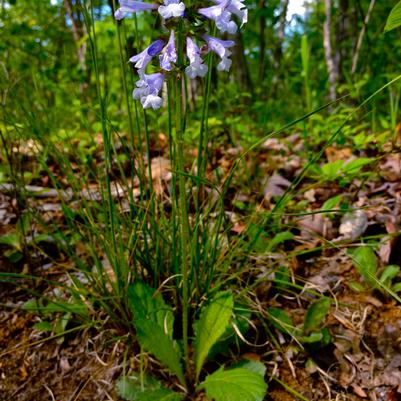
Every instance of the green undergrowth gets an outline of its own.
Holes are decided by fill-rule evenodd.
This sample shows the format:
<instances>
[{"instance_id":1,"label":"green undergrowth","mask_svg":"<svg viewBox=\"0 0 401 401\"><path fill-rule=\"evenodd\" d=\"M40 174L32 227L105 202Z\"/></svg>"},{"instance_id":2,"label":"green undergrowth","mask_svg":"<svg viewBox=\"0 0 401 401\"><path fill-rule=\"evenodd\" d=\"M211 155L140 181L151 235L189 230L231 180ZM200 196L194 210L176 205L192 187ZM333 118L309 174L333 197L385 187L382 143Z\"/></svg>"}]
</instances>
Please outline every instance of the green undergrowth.
<instances>
[{"instance_id":1,"label":"green undergrowth","mask_svg":"<svg viewBox=\"0 0 401 401\"><path fill-rule=\"evenodd\" d=\"M303 80L308 112L292 120L289 113L267 122L271 102L251 101L252 93L242 92L236 105L226 96L219 105L222 89L211 90L212 74L207 77L192 113L184 114L180 103L182 87L171 80L168 85L167 109L160 115L140 109L132 100L128 84L132 78L125 62L126 26L95 20L92 7L80 9L86 29L92 77L85 101L71 102L68 124L56 118L60 111L54 104L44 119L31 111L29 98L22 95L19 115L13 99L6 99L0 129L2 146L0 180L4 193L14 200L8 230L0 235L0 249L9 271L0 273L1 283L23 289L23 310L40 317L34 328L62 340L73 329L110 330L112 337L125 340L128 356L137 351L140 364L133 370L126 359L115 389L123 399L144 401L194 399L201 395L216 401L263 401L270 386L281 382L267 370L271 350L285 355L287 345L313 359L333 342L327 319L337 301L328 290L308 286L301 274L295 274L290 263L295 258L317 257L345 249L359 276L347 285L354 291L375 291L399 301L399 265L380 266L376 252L385 235L364 234L336 241L320 232L314 237L304 236L299 219L319 215L338 226L342 218L364 208L354 201L366 182L380 181L379 163L398 149L396 126L399 99L390 91L398 86L399 75L364 100L359 100L358 85L342 88L351 94L318 108L309 87L307 41L303 40ZM391 116L375 117L376 98L390 92ZM112 47L121 64L112 66L119 71L120 81L108 79L108 49ZM331 191L329 196L311 200L311 192L320 188ZM38 82L33 95L43 100L48 91ZM267 193L269 178L277 173L282 181ZM346 154L330 161L329 150ZM281 385L301 399L306 398L282 382ZM227 94L235 93L236 87L230 84L225 89ZM296 315L293 311L301 304L303 313ZM137 23L134 37L140 37Z\"/></svg>"}]
</instances>

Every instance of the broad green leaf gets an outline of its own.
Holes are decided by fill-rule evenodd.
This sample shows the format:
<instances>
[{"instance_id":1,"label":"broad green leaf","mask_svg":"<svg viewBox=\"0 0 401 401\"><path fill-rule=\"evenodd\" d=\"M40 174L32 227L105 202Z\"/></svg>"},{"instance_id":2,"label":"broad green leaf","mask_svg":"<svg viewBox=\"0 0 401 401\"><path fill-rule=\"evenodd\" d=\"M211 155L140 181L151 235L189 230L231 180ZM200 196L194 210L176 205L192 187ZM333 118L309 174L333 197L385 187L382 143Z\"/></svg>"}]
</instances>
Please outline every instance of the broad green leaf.
<instances>
[{"instance_id":1,"label":"broad green leaf","mask_svg":"<svg viewBox=\"0 0 401 401\"><path fill-rule=\"evenodd\" d=\"M174 374L178 377L181 383L185 386L185 380L181 364L181 352L178 346L173 340L173 326L174 318L172 310L164 301L160 294L156 294L154 290L145 284L138 281L130 286L128 290L128 297L129 305L133 314L133 321L137 334L138 340L143 348L154 355Z\"/></svg>"},{"instance_id":2,"label":"broad green leaf","mask_svg":"<svg viewBox=\"0 0 401 401\"><path fill-rule=\"evenodd\" d=\"M205 381L199 386L200 389L204 388L209 399L216 401L262 401L266 395L267 387L263 377L259 373L243 368L236 368L229 370L223 370L221 369L206 377Z\"/></svg>"},{"instance_id":3,"label":"broad green leaf","mask_svg":"<svg viewBox=\"0 0 401 401\"><path fill-rule=\"evenodd\" d=\"M228 291L217 293L210 303L202 311L199 319L196 323L196 336L194 345L195 349L195 353L196 375L199 376L200 371L207 356L212 347L224 333L230 321L234 306L233 295Z\"/></svg>"},{"instance_id":4,"label":"broad green leaf","mask_svg":"<svg viewBox=\"0 0 401 401\"><path fill-rule=\"evenodd\" d=\"M33 328L37 330L44 331L53 331L53 327L51 323L46 321L41 321L43 322L39 322L33 325Z\"/></svg>"},{"instance_id":5,"label":"broad green leaf","mask_svg":"<svg viewBox=\"0 0 401 401\"><path fill-rule=\"evenodd\" d=\"M67 313L58 319L57 320L53 328L53 329L56 334L59 334L64 333L68 323L70 321L71 317L71 313Z\"/></svg>"},{"instance_id":6,"label":"broad green leaf","mask_svg":"<svg viewBox=\"0 0 401 401\"><path fill-rule=\"evenodd\" d=\"M294 238L294 234L293 234L289 231L284 231L275 235L269 242L267 247L266 252L269 252L273 250L280 244L288 240L290 240Z\"/></svg>"},{"instance_id":7,"label":"broad green leaf","mask_svg":"<svg viewBox=\"0 0 401 401\"><path fill-rule=\"evenodd\" d=\"M322 346L325 346L331 343L332 342L332 338L330 334L329 329L326 327L324 327L321 331L321 332L323 335L322 342L321 340Z\"/></svg>"},{"instance_id":8,"label":"broad green leaf","mask_svg":"<svg viewBox=\"0 0 401 401\"><path fill-rule=\"evenodd\" d=\"M354 265L357 270L362 277L365 281L371 288L375 288L377 285L376 272L377 274L377 260L375 254L372 249L368 246L366 246L357 248L352 254L352 257Z\"/></svg>"},{"instance_id":9,"label":"broad green leaf","mask_svg":"<svg viewBox=\"0 0 401 401\"><path fill-rule=\"evenodd\" d=\"M310 334L307 336L303 336L297 337L297 341L298 340L302 343L306 344L311 343L315 343L321 341L323 338L323 333L319 331L320 332L314 332Z\"/></svg>"},{"instance_id":10,"label":"broad green leaf","mask_svg":"<svg viewBox=\"0 0 401 401\"><path fill-rule=\"evenodd\" d=\"M19 237L16 233L9 233L11 234L7 234L0 236L0 245L3 245L10 246L16 249L21 249L21 243Z\"/></svg>"},{"instance_id":11,"label":"broad green leaf","mask_svg":"<svg viewBox=\"0 0 401 401\"><path fill-rule=\"evenodd\" d=\"M68 312L77 314L83 316L87 316L88 313L86 305L82 303L71 303L64 301L51 301L47 303L47 305L42 308L42 313L50 313L48 314L59 312Z\"/></svg>"},{"instance_id":12,"label":"broad green leaf","mask_svg":"<svg viewBox=\"0 0 401 401\"><path fill-rule=\"evenodd\" d=\"M349 174L351 173L355 174L359 172L360 169L366 165L371 164L373 160L372 158L366 158L362 157L351 161L347 163L346 164L342 169L345 174Z\"/></svg>"},{"instance_id":13,"label":"broad green leaf","mask_svg":"<svg viewBox=\"0 0 401 401\"><path fill-rule=\"evenodd\" d=\"M147 351L151 353L161 362L174 374L175 374L183 385L186 386L185 380L181 363L181 352L178 346L171 337L167 335L163 327L162 327L148 319L135 319L134 322L138 340L141 346Z\"/></svg>"},{"instance_id":14,"label":"broad green leaf","mask_svg":"<svg viewBox=\"0 0 401 401\"><path fill-rule=\"evenodd\" d=\"M325 201L321 208L322 211L327 211L331 210L335 207L342 201L343 197L343 195L337 195Z\"/></svg>"},{"instance_id":15,"label":"broad green leaf","mask_svg":"<svg viewBox=\"0 0 401 401\"><path fill-rule=\"evenodd\" d=\"M58 301L52 301L40 299L38 300L32 299L23 304L21 308L30 312L37 313L47 314L58 313L63 313L68 312L77 314L83 316L87 316L88 311L86 305L82 303L70 303L62 300Z\"/></svg>"},{"instance_id":16,"label":"broad green leaf","mask_svg":"<svg viewBox=\"0 0 401 401\"><path fill-rule=\"evenodd\" d=\"M116 382L116 391L124 400L131 401L182 401L183 395L166 388L163 388L159 382L153 378L145 377L142 384L138 376L123 376Z\"/></svg>"},{"instance_id":17,"label":"broad green leaf","mask_svg":"<svg viewBox=\"0 0 401 401\"><path fill-rule=\"evenodd\" d=\"M40 234L33 237L31 243L40 244L38 243L45 242L54 242L54 239L50 236L48 234L42 233L44 234Z\"/></svg>"},{"instance_id":18,"label":"broad green leaf","mask_svg":"<svg viewBox=\"0 0 401 401\"><path fill-rule=\"evenodd\" d=\"M387 20L384 30L384 32L387 32L400 26L401 24L401 1L397 3L390 13L390 14Z\"/></svg>"},{"instance_id":19,"label":"broad green leaf","mask_svg":"<svg viewBox=\"0 0 401 401\"><path fill-rule=\"evenodd\" d=\"M330 300L327 298L321 298L313 303L308 309L305 316L303 329L305 334L308 334L315 330L319 329L321 324L326 316L328 312L330 305Z\"/></svg>"},{"instance_id":20,"label":"broad green leaf","mask_svg":"<svg viewBox=\"0 0 401 401\"><path fill-rule=\"evenodd\" d=\"M26 310L30 312L37 313L41 312L43 306L40 300L32 299L27 301L21 306L22 311L23 310Z\"/></svg>"},{"instance_id":21,"label":"broad green leaf","mask_svg":"<svg viewBox=\"0 0 401 401\"><path fill-rule=\"evenodd\" d=\"M213 359L215 355L227 353L229 350L230 346L237 342L239 337L236 329L242 334L240 335L245 335L249 328L250 324L251 313L249 309L241 305L235 305L233 311L233 317L230 323L226 328L224 333L219 339L212 347L208 354L208 358ZM234 330L234 324L237 327Z\"/></svg>"},{"instance_id":22,"label":"broad green leaf","mask_svg":"<svg viewBox=\"0 0 401 401\"><path fill-rule=\"evenodd\" d=\"M318 331L313 332L307 336L298 336L297 339L298 340L305 345L307 345L310 350L315 349L313 350L317 350L328 345L332 342L332 339L329 331L326 327Z\"/></svg>"},{"instance_id":23,"label":"broad green leaf","mask_svg":"<svg viewBox=\"0 0 401 401\"><path fill-rule=\"evenodd\" d=\"M342 159L327 163L323 165L321 169L323 174L327 180L333 180L338 177L339 173L343 166L344 165L344 161Z\"/></svg>"},{"instance_id":24,"label":"broad green leaf","mask_svg":"<svg viewBox=\"0 0 401 401\"><path fill-rule=\"evenodd\" d=\"M171 307L166 304L160 294L142 282L138 281L128 287L128 299L129 305L134 317L134 322L137 320L143 320L147 319L163 328L165 333L169 338L173 338L173 330L174 316Z\"/></svg>"},{"instance_id":25,"label":"broad green leaf","mask_svg":"<svg viewBox=\"0 0 401 401\"><path fill-rule=\"evenodd\" d=\"M398 275L400 271L400 267L396 265L391 265L387 266L381 275L379 281L383 284L385 284L390 285L392 280Z\"/></svg>"},{"instance_id":26,"label":"broad green leaf","mask_svg":"<svg viewBox=\"0 0 401 401\"><path fill-rule=\"evenodd\" d=\"M356 292L363 292L367 289L360 283L355 281L351 281L347 283L349 288L353 291Z\"/></svg>"},{"instance_id":27,"label":"broad green leaf","mask_svg":"<svg viewBox=\"0 0 401 401\"><path fill-rule=\"evenodd\" d=\"M268 318L274 327L280 331L286 334L293 334L296 329L293 324L291 317L284 311L281 309L273 307L269 308L268 309Z\"/></svg>"},{"instance_id":28,"label":"broad green leaf","mask_svg":"<svg viewBox=\"0 0 401 401\"><path fill-rule=\"evenodd\" d=\"M265 374L267 369L264 363L254 360L244 359L234 366L236 367L234 368L243 368L248 370L252 372L258 373L263 378Z\"/></svg>"},{"instance_id":29,"label":"broad green leaf","mask_svg":"<svg viewBox=\"0 0 401 401\"><path fill-rule=\"evenodd\" d=\"M15 264L22 260L24 257L23 253L19 251L9 250L7 250L4 254L9 260L11 263Z\"/></svg>"}]
</instances>

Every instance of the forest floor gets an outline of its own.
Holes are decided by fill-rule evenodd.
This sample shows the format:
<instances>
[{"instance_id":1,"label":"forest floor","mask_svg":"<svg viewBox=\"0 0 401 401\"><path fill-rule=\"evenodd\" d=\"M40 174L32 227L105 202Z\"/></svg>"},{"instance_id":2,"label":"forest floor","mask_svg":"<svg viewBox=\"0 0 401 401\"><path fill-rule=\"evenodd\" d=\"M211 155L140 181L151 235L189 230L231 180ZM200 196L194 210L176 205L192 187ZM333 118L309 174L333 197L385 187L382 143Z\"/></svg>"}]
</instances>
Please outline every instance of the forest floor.
<instances>
[{"instance_id":1,"label":"forest floor","mask_svg":"<svg viewBox=\"0 0 401 401\"><path fill-rule=\"evenodd\" d=\"M283 218L285 225L293 234L292 238L266 254L254 255L253 268L246 272L259 281L252 294L259 308L276 307L286 311L296 325L300 325L310 302L309 289L331 297L333 303L324 324L331 336L330 344L318 349L304 344L275 330L276 344L266 340L262 327L255 321L255 333L249 341L258 344L241 344L240 353L247 358L258 359L266 364L269 389L265 399L273 401L308 400L353 400L390 401L401 400L401 306L388 294L377 289L355 290L350 283L358 283L366 287L347 252L348 248L357 247L367 238L377 238L376 254L379 270L388 265L401 265L401 241L395 235L401 222L401 155L397 143L377 150L357 150L350 148L329 147L325 152L325 162L348 161L363 157L375 157L374 171L364 176L362 171L330 181L307 177L297 189L293 202L312 214L287 213ZM2 298L0 313L0 401L87 401L121 400L114 389L115 382L125 369L135 371L139 365L138 358L130 345L129 336L105 316L96 316L97 327L65 326L67 332L61 335L38 329L41 316L19 309L37 292L49 294L54 290L46 282L19 278L16 282L0 282ZM277 196L281 196L308 160L298 155L304 143L297 134L279 139L270 139L246 159L246 167L242 173L244 182L232 191L226 207L233 219L232 234L240 233L244 224L240 210L235 205L254 205L255 209L271 210ZM47 242L46 258L36 248L27 260L10 261L9 247L0 244L0 272L25 273L60 282L67 282L75 266ZM44 220L65 224L57 192L49 187L49 180L44 176L27 186L31 209L41 213ZM16 202L11 186L3 183L0 187L0 237L16 230ZM299 294L283 294L273 285L271 266L285 266L291 274L291 279L303 287ZM156 185L160 187L159 196L163 197L163 188L171 177L168 160L163 147L154 151L152 162ZM213 153L209 172L217 168L227 172L241 149L218 147ZM318 213L327 200L339 195L355 210L350 213ZM148 366L169 383L169 375L150 357ZM26 154L24 159L26 170L35 161L35 155ZM90 191L97 191L95 182Z\"/></svg>"}]
</instances>

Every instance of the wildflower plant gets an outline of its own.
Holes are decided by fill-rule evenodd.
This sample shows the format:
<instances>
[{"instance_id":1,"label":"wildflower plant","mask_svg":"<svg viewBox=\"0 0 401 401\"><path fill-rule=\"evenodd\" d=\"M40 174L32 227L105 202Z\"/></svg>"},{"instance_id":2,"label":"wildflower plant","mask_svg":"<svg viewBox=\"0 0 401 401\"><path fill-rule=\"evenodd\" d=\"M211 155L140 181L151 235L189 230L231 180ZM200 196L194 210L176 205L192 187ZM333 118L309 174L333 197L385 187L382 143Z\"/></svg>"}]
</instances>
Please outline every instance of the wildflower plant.
<instances>
[{"instance_id":1,"label":"wildflower plant","mask_svg":"<svg viewBox=\"0 0 401 401\"><path fill-rule=\"evenodd\" d=\"M234 41L216 37L214 32L218 31L223 34L234 34L247 20L247 10L242 0L213 0L214 4L192 1L164 0L162 4L148 3L131 0L120 0L120 6L114 14L117 21L127 17L129 13L148 12L158 13L162 20L162 34L147 47L129 59L138 75L132 97L141 103L143 109L159 109L167 103L169 120L170 155L174 173L172 204L171 225L178 228L172 236L172 251L179 266L176 276L182 331L178 341L173 337L174 317L173 309L165 303L161 295L146 284L137 279L128 287L128 304L131 310L138 340L143 349L151 353L175 375L186 393L204 390L209 398L222 401L230 394L230 401L242 400L261 401L265 395L266 387L263 377L265 369L261 363L257 374L249 364L226 370L222 368L211 374L201 383L202 369L211 349L228 330L234 315L234 301L232 292L220 290L222 284L214 283L214 289L208 292L212 282L220 231L221 217L215 221L213 234L205 229L205 233L200 232L207 212L203 211L200 196L205 179L206 151L208 140L207 130L208 102L211 85L211 68L214 54L218 56L217 71L229 71L232 63L230 58ZM188 113L184 89L188 79L205 78L202 115L195 176L184 172L184 143L185 119ZM150 389L134 380L123 376L118 385L119 391L127 399L141 399L139 393L146 392L148 399L182 399L182 393L165 394L167 398L160 397L159 392L167 389ZM189 198L187 190L193 179L196 183L196 189ZM194 200L195 214L189 218L190 199ZM167 99L161 99L162 88L167 85ZM191 305L203 305L200 312L195 308L190 311ZM126 394L127 388L132 388L133 394ZM192 316L199 318L190 322ZM154 390L154 398L149 393ZM191 326L194 332L189 335ZM232 389L237 386L237 393Z\"/></svg>"}]
</instances>

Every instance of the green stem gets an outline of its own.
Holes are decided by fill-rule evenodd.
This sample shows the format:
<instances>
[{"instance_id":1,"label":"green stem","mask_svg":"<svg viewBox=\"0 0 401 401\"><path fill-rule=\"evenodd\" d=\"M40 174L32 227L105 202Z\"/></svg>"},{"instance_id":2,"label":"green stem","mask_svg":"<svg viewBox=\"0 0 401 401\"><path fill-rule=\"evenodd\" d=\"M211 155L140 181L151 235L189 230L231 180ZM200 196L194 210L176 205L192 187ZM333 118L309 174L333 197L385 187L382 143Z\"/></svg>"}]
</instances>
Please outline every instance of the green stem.
<instances>
[{"instance_id":1,"label":"green stem","mask_svg":"<svg viewBox=\"0 0 401 401\"><path fill-rule=\"evenodd\" d=\"M195 270L195 281L198 298L201 298L200 280L199 276L203 273L200 269L201 263L200 261L201 257L201 243L202 239L199 239L199 227L201 212L200 207L204 184L202 184L202 178L204 178L206 170L207 154L207 145L209 140L208 129L209 100L211 89L213 55L210 53L208 57L208 73L206 77L204 99L202 109L201 125L198 146L197 169L197 189L195 198L196 220L194 238L196 250L195 254L197 259L195 266L199 267ZM211 35L216 36L215 27Z\"/></svg>"},{"instance_id":2,"label":"green stem","mask_svg":"<svg viewBox=\"0 0 401 401\"><path fill-rule=\"evenodd\" d=\"M206 169L207 153L207 146L209 138L208 131L209 98L210 97L212 76L213 57L213 53L210 52L208 62L208 72L206 78L204 100L202 108L202 112L200 133L200 137L198 147L197 171L198 181L198 197L199 193L201 184L201 179L204 175ZM214 27L212 32L212 36L216 36L216 27Z\"/></svg>"},{"instance_id":3,"label":"green stem","mask_svg":"<svg viewBox=\"0 0 401 401\"><path fill-rule=\"evenodd\" d=\"M128 93L128 89L126 77L126 63L124 62L125 56L122 41L121 26L116 22L117 30L118 44L120 59L120 65L121 75L122 81L123 91L125 95L126 106L128 115L129 128L130 136L132 151L134 146L134 134L133 121L130 104L130 97ZM113 6L115 10L117 7L116 0L113 0Z\"/></svg>"},{"instance_id":4,"label":"green stem","mask_svg":"<svg viewBox=\"0 0 401 401\"><path fill-rule=\"evenodd\" d=\"M183 75L181 71L176 78L176 97L175 114L177 155L177 162L179 193L179 216L180 228L181 250L181 270L183 286L182 291L182 313L183 335L183 343L186 366L189 367L188 336L188 305L189 301L188 280L188 272L190 267L189 252L190 238L186 190L184 170L184 143L183 139L184 131L183 117L184 117L182 108L183 102L183 91L182 89ZM177 48L178 50L178 65L182 66L183 62L184 36L180 25L178 32Z\"/></svg>"}]
</instances>

